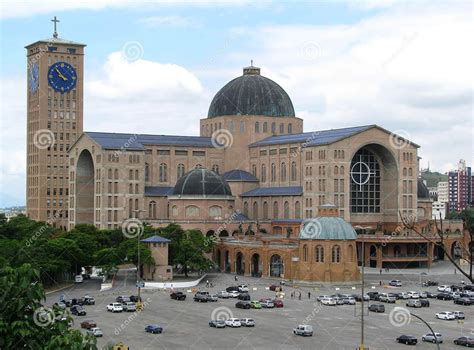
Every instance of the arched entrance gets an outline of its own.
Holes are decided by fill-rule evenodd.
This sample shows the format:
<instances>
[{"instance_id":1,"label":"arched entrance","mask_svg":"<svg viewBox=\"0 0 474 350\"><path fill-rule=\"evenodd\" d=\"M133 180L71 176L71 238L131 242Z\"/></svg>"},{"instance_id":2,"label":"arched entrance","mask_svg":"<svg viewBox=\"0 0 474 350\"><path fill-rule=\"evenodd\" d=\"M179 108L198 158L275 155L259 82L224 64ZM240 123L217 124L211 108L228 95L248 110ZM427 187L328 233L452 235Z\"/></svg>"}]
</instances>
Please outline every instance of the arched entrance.
<instances>
[{"instance_id":1,"label":"arched entrance","mask_svg":"<svg viewBox=\"0 0 474 350\"><path fill-rule=\"evenodd\" d=\"M213 230L209 230L206 234L206 237L210 237L215 235L215 232Z\"/></svg>"},{"instance_id":2,"label":"arched entrance","mask_svg":"<svg viewBox=\"0 0 474 350\"><path fill-rule=\"evenodd\" d=\"M75 194L76 198L75 217L75 224L94 224L94 165L92 156L88 150L83 150L79 156L76 169L76 181Z\"/></svg>"},{"instance_id":3,"label":"arched entrance","mask_svg":"<svg viewBox=\"0 0 474 350\"><path fill-rule=\"evenodd\" d=\"M221 232L220 230L219 237L229 237L229 234L227 230L222 230Z\"/></svg>"},{"instance_id":4,"label":"arched entrance","mask_svg":"<svg viewBox=\"0 0 474 350\"><path fill-rule=\"evenodd\" d=\"M241 275L243 275L245 271L245 260L243 254L240 252L238 252L236 256L235 263L236 264L235 269L236 274Z\"/></svg>"},{"instance_id":5,"label":"arched entrance","mask_svg":"<svg viewBox=\"0 0 474 350\"><path fill-rule=\"evenodd\" d=\"M260 255L256 253L252 255L251 262L251 273L252 277L261 277L262 274L260 262Z\"/></svg>"},{"instance_id":6,"label":"arched entrance","mask_svg":"<svg viewBox=\"0 0 474 350\"><path fill-rule=\"evenodd\" d=\"M370 257L369 266L372 267L376 267L377 265L377 249L375 245L373 245L370 247L370 251L369 253Z\"/></svg>"},{"instance_id":7,"label":"arched entrance","mask_svg":"<svg viewBox=\"0 0 474 350\"><path fill-rule=\"evenodd\" d=\"M281 277L284 273L284 265L283 260L280 255L276 254L272 256L270 260L270 276L273 277Z\"/></svg>"},{"instance_id":8,"label":"arched entrance","mask_svg":"<svg viewBox=\"0 0 474 350\"><path fill-rule=\"evenodd\" d=\"M229 252L230 251L226 251L225 254L224 269L226 273L227 271L227 273L231 271L230 259Z\"/></svg>"}]
</instances>

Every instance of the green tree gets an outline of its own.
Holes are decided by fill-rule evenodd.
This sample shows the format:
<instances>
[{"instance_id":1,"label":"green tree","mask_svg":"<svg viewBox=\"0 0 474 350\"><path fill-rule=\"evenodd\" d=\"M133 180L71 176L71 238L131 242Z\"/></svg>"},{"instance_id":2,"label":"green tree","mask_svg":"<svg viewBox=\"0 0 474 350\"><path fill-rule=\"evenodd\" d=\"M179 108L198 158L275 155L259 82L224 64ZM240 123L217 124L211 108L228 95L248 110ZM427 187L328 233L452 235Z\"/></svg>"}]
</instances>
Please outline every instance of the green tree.
<instances>
[{"instance_id":1,"label":"green tree","mask_svg":"<svg viewBox=\"0 0 474 350\"><path fill-rule=\"evenodd\" d=\"M73 321L71 315L54 306L53 309L45 308L41 303L46 299L43 287L39 280L39 271L33 268L28 263L17 268L6 267L0 270L0 349L44 349L48 350L65 349L77 350L81 349L97 349L95 337L83 336L79 330L73 330L69 328L69 323Z\"/></svg>"}]
</instances>

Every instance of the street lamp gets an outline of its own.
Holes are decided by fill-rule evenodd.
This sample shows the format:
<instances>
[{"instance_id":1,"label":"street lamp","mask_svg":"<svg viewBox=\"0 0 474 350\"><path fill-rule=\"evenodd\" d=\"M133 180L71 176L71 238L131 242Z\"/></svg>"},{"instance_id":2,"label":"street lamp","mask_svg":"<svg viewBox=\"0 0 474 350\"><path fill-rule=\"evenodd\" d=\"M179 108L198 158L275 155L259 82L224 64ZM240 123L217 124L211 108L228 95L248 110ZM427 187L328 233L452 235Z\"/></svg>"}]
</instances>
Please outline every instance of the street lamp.
<instances>
[{"instance_id":1,"label":"street lamp","mask_svg":"<svg viewBox=\"0 0 474 350\"><path fill-rule=\"evenodd\" d=\"M410 312L410 315L418 319L424 323L430 330L433 335L434 338L437 346L437 349L440 350L440 347L436 334L431 327L425 320L418 316Z\"/></svg>"},{"instance_id":2,"label":"street lamp","mask_svg":"<svg viewBox=\"0 0 474 350\"><path fill-rule=\"evenodd\" d=\"M137 241L137 253L138 257L136 279L137 280L136 284L138 291L138 300L137 305L140 310L141 308L140 285L141 281L140 266L140 237L141 235L140 228L138 228ZM140 213L144 211L145 210L139 209L135 210L134 209L135 217L139 220Z\"/></svg>"}]
</instances>

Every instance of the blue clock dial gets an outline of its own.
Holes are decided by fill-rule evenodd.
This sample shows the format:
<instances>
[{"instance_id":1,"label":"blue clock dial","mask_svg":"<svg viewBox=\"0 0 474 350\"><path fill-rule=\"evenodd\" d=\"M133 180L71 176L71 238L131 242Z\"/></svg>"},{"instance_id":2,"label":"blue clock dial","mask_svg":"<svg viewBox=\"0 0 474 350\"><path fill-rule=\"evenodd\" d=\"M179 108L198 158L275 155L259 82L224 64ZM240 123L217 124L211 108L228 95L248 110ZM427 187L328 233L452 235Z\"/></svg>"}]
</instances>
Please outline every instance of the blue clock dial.
<instances>
[{"instance_id":1,"label":"blue clock dial","mask_svg":"<svg viewBox=\"0 0 474 350\"><path fill-rule=\"evenodd\" d=\"M37 63L35 63L31 65L29 71L29 86L31 93L36 93L39 87L39 67Z\"/></svg>"},{"instance_id":2,"label":"blue clock dial","mask_svg":"<svg viewBox=\"0 0 474 350\"><path fill-rule=\"evenodd\" d=\"M76 85L77 78L77 74L73 66L65 62L57 62L50 66L48 73L48 82L51 87L55 90L62 93L67 92L73 89Z\"/></svg>"}]
</instances>

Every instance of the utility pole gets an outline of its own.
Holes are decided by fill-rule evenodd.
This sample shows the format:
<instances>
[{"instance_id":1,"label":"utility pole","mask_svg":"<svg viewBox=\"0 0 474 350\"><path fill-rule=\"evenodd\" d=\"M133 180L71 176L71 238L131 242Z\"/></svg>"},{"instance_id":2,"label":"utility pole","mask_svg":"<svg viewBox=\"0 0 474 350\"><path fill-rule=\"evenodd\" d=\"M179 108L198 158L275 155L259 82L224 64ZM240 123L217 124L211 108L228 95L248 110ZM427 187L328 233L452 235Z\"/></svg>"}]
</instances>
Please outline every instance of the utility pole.
<instances>
[{"instance_id":1,"label":"utility pole","mask_svg":"<svg viewBox=\"0 0 474 350\"><path fill-rule=\"evenodd\" d=\"M141 310L142 305L141 300L141 292L140 294L141 289L140 284L141 286L141 276L140 253L140 242L141 232L140 228L138 228L137 241L137 255L138 257L136 279L136 285L138 290L137 292L138 296L137 307L138 310ZM136 219L138 219L139 221L140 213L144 210L138 209L134 211L135 213Z\"/></svg>"},{"instance_id":2,"label":"utility pole","mask_svg":"<svg viewBox=\"0 0 474 350\"><path fill-rule=\"evenodd\" d=\"M424 323L430 330L433 335L434 338L437 346L437 349L440 350L440 346L435 332L434 332L432 328L425 320L418 316L412 313L410 313L410 315L418 319Z\"/></svg>"},{"instance_id":3,"label":"utility pole","mask_svg":"<svg viewBox=\"0 0 474 350\"><path fill-rule=\"evenodd\" d=\"M365 270L364 272L365 264L365 242L366 241L362 240L362 256L361 275L362 283L361 294L362 292L361 301L361 342L359 348L359 350L369 350L365 348L364 341L364 294L365 290L364 286L365 282Z\"/></svg>"}]
</instances>

